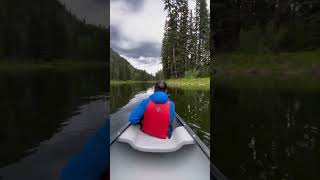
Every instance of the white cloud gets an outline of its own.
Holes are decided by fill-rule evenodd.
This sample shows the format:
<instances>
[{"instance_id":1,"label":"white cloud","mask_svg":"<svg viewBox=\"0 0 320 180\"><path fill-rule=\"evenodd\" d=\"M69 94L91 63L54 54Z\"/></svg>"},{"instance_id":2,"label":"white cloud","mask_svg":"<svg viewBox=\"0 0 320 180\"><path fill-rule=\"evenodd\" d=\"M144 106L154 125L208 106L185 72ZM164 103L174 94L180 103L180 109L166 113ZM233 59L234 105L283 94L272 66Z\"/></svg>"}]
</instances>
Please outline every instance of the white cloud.
<instances>
[{"instance_id":1,"label":"white cloud","mask_svg":"<svg viewBox=\"0 0 320 180\"><path fill-rule=\"evenodd\" d=\"M146 70L149 74L153 74L153 75L157 72L162 69L161 58L159 57L144 57L140 56L139 58L125 57L127 56L120 55L124 58L127 59L130 64L134 67L141 70ZM144 63L141 63L142 62Z\"/></svg>"},{"instance_id":2,"label":"white cloud","mask_svg":"<svg viewBox=\"0 0 320 180\"><path fill-rule=\"evenodd\" d=\"M121 36L120 40L117 45L124 49L137 48L141 42L148 42L161 43L163 35L163 30L166 14L163 8L164 8L163 1L159 0L144 0L144 4L141 10L135 11L130 10L130 6L124 2L126 1L111 1L110 7L110 24L118 29Z\"/></svg>"},{"instance_id":3,"label":"white cloud","mask_svg":"<svg viewBox=\"0 0 320 180\"><path fill-rule=\"evenodd\" d=\"M161 42L163 37L164 29L164 25L166 17L166 13L168 13L164 11L164 4L162 0L142 0L143 2L139 8L140 9L133 10L132 7L123 0L110 0L110 22L111 28L113 27L117 29L119 36L117 40L113 41L111 36L112 44L121 49L121 51L131 50L137 48L141 48L141 44L148 42L149 43L159 44L158 48L161 47ZM155 54L154 57L145 57L145 55L142 55L138 58L128 57L120 53L120 55L126 59L136 68L141 69L153 74L162 68L161 59L158 54ZM195 0L189 0L189 8L194 10L195 4ZM206 0L209 8L210 0ZM152 56L152 52L150 56Z\"/></svg>"}]
</instances>

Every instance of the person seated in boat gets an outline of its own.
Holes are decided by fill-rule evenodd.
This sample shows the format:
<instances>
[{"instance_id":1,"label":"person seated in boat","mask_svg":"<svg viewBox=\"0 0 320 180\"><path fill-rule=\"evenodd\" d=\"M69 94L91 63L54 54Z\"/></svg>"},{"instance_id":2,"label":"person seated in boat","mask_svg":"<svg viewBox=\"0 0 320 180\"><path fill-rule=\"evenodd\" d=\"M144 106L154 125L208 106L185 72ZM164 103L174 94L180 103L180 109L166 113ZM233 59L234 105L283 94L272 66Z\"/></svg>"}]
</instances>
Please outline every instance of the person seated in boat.
<instances>
[{"instance_id":1,"label":"person seated in boat","mask_svg":"<svg viewBox=\"0 0 320 180\"><path fill-rule=\"evenodd\" d=\"M154 87L154 93L150 96L142 101L131 113L129 117L130 124L141 124L141 130L145 133L158 138L165 139L168 137L170 138L172 133L172 124L175 114L175 104L169 98L167 94L167 87L166 82L162 81L156 83Z\"/></svg>"}]
</instances>

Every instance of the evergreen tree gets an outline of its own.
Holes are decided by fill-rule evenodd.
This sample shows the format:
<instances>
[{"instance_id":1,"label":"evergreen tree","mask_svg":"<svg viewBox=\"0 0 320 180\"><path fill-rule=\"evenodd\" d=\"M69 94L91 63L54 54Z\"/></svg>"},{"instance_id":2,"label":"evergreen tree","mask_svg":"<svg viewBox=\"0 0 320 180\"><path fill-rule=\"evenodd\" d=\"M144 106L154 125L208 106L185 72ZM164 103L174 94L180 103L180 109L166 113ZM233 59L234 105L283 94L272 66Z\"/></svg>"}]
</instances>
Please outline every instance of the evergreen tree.
<instances>
[{"instance_id":1,"label":"evergreen tree","mask_svg":"<svg viewBox=\"0 0 320 180\"><path fill-rule=\"evenodd\" d=\"M168 13L168 22L167 31L168 35L167 42L168 53L167 57L170 71L169 70L170 74L169 77L173 77L177 78L178 77L177 66L176 61L177 63L177 39L178 21L177 0L164 0L165 5L165 9Z\"/></svg>"},{"instance_id":2,"label":"evergreen tree","mask_svg":"<svg viewBox=\"0 0 320 180\"><path fill-rule=\"evenodd\" d=\"M209 16L207 7L206 0L197 0L200 2L196 3L199 5L199 42L198 47L199 57L199 61L198 61L201 66L206 65L206 66L209 65L209 61L210 55L209 57L210 47L209 40L210 36L209 29Z\"/></svg>"},{"instance_id":3,"label":"evergreen tree","mask_svg":"<svg viewBox=\"0 0 320 180\"><path fill-rule=\"evenodd\" d=\"M197 39L197 35L194 22L192 10L189 12L188 29L188 36L187 51L189 52L188 55L188 61L186 64L186 70L192 70L195 68L196 64L196 55Z\"/></svg>"},{"instance_id":4,"label":"evergreen tree","mask_svg":"<svg viewBox=\"0 0 320 180\"><path fill-rule=\"evenodd\" d=\"M177 48L177 63L176 61L177 67L177 73L178 77L183 77L186 67L187 64L186 64L188 56L188 52L187 45L189 36L188 35L188 12L189 10L188 5L188 1L186 0L178 0L177 3L178 7L179 19L178 29L177 40L178 41Z\"/></svg>"},{"instance_id":5,"label":"evergreen tree","mask_svg":"<svg viewBox=\"0 0 320 180\"><path fill-rule=\"evenodd\" d=\"M198 70L200 66L208 66L209 62L209 34L209 20L207 6L205 0L196 0L195 16L193 16L192 11L189 14L188 0L164 0L165 6L165 10L168 14L165 29L164 36L162 42L162 55L163 73L165 78L182 78L187 70Z\"/></svg>"},{"instance_id":6,"label":"evergreen tree","mask_svg":"<svg viewBox=\"0 0 320 180\"><path fill-rule=\"evenodd\" d=\"M168 21L166 21L165 24L164 32L164 36L162 42L161 58L163 67L163 74L165 78L170 78L170 73L171 75L170 68L170 59L169 61L170 55L170 51L168 41Z\"/></svg>"},{"instance_id":7,"label":"evergreen tree","mask_svg":"<svg viewBox=\"0 0 320 180\"><path fill-rule=\"evenodd\" d=\"M110 74L111 80L136 80L140 81L153 80L154 78L153 76L149 74L145 71L134 68L127 60L123 58L116 52L112 49L110 49L110 66L113 68L110 68Z\"/></svg>"},{"instance_id":8,"label":"evergreen tree","mask_svg":"<svg viewBox=\"0 0 320 180\"><path fill-rule=\"evenodd\" d=\"M65 6L56 0L35 0L31 1L11 0L0 0L0 59L23 60L27 62L31 62L35 60L39 61L43 61L63 59L105 61L107 57L106 49L109 49L108 44L108 40L109 36L108 29L101 27L87 24L79 19L68 11Z\"/></svg>"}]
</instances>

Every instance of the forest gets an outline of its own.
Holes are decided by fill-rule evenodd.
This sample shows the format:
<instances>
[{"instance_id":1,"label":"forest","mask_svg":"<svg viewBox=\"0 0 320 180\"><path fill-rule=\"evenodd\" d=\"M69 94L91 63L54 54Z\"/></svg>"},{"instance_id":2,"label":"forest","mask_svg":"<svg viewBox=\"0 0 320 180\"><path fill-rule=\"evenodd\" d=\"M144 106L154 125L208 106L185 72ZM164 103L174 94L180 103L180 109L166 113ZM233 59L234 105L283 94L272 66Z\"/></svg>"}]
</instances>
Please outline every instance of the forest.
<instances>
[{"instance_id":1,"label":"forest","mask_svg":"<svg viewBox=\"0 0 320 180\"><path fill-rule=\"evenodd\" d=\"M286 52L311 51L320 48L320 0L283 0L279 1L261 0L239 0L233 1L215 0L212 6L214 13L213 25L211 30L213 33L213 46L215 53L237 52L248 53L275 53Z\"/></svg>"},{"instance_id":2,"label":"forest","mask_svg":"<svg viewBox=\"0 0 320 180\"><path fill-rule=\"evenodd\" d=\"M109 30L105 27L86 24L85 20L80 20L73 14L62 4L56 0L34 0L30 1L10 0L0 0L0 61L19 62L48 62L60 60L79 61L107 61L109 45Z\"/></svg>"},{"instance_id":3,"label":"forest","mask_svg":"<svg viewBox=\"0 0 320 180\"><path fill-rule=\"evenodd\" d=\"M154 76L151 75L146 72L147 71L137 69L132 66L127 60L122 57L116 52L111 48L110 49L110 80L123 81L133 80L134 81L143 81L154 80Z\"/></svg>"},{"instance_id":4,"label":"forest","mask_svg":"<svg viewBox=\"0 0 320 180\"><path fill-rule=\"evenodd\" d=\"M161 53L163 70L156 74L157 79L166 78L164 79L190 77L209 77L210 51L209 12L206 2L206 0L195 0L195 9L189 9L188 0L164 0L165 10L167 13L167 17L165 23L164 34L162 42L162 49Z\"/></svg>"}]
</instances>

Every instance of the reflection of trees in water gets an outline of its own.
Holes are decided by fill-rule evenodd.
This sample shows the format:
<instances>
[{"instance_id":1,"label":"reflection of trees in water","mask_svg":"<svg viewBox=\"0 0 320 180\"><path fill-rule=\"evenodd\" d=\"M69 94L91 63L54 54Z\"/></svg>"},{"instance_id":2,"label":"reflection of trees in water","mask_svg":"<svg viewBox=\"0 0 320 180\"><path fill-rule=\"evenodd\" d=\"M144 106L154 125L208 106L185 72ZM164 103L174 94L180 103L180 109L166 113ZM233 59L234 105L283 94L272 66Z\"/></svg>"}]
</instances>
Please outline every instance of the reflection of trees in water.
<instances>
[{"instance_id":1,"label":"reflection of trees in water","mask_svg":"<svg viewBox=\"0 0 320 180\"><path fill-rule=\"evenodd\" d=\"M214 139L215 155L217 166L229 176L235 179L316 179L320 175L316 167L319 167L320 161L319 155L320 151L318 140L319 140L320 112L316 107L319 102L319 94L305 93L292 93L286 90L278 89L266 89L262 90L221 88L217 92L216 98L215 115L215 135Z\"/></svg>"},{"instance_id":2,"label":"reflection of trees in water","mask_svg":"<svg viewBox=\"0 0 320 180\"><path fill-rule=\"evenodd\" d=\"M146 89L153 85L149 83L133 83L131 84L129 83L127 84L111 85L110 89L111 105L111 113L115 112L118 109L122 107L128 103L130 99L132 99L136 93L143 91L146 91Z\"/></svg>"},{"instance_id":3,"label":"reflection of trees in water","mask_svg":"<svg viewBox=\"0 0 320 180\"><path fill-rule=\"evenodd\" d=\"M16 160L25 154L26 150L37 146L40 142L49 138L61 127L63 122L75 112L80 105L91 99L81 97L87 97L105 94L108 88L106 82L108 81L105 75L106 69L95 69L91 70L87 70L64 72L49 71L43 72L42 71L19 73L0 73L0 110L1 114L0 129L0 143L2 147L0 155L0 166Z\"/></svg>"},{"instance_id":4,"label":"reflection of trees in water","mask_svg":"<svg viewBox=\"0 0 320 180\"><path fill-rule=\"evenodd\" d=\"M209 106L210 102L209 95L209 91L187 90L175 88L176 89L169 89L170 97L176 104L176 112L185 119L185 120L189 125L202 140L209 146L210 142L210 135L209 112Z\"/></svg>"}]
</instances>

